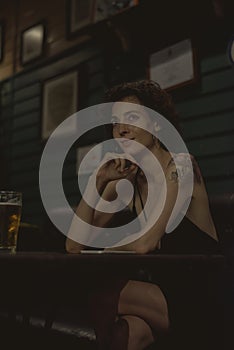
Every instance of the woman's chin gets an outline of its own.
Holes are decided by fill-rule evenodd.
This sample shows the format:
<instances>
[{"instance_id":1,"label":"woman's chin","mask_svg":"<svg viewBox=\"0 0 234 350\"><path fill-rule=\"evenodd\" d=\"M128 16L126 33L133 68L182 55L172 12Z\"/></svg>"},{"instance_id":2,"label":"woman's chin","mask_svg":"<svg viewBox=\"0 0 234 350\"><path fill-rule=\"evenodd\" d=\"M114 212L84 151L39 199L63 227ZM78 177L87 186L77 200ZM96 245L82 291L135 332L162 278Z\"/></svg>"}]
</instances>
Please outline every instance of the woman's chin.
<instances>
[{"instance_id":1,"label":"woman's chin","mask_svg":"<svg viewBox=\"0 0 234 350\"><path fill-rule=\"evenodd\" d=\"M134 149L136 148L128 147L121 147L121 148L123 152L123 153L128 154L132 156L137 155L139 152L139 150Z\"/></svg>"}]
</instances>

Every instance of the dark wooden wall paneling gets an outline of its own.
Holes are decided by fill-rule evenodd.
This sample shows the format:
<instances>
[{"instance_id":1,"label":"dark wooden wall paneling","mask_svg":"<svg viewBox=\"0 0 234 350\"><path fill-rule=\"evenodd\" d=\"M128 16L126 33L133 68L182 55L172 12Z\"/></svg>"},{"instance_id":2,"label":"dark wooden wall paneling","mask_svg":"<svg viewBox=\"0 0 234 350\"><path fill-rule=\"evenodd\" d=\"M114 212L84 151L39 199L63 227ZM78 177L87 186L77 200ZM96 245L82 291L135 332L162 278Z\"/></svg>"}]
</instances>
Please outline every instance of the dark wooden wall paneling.
<instances>
[{"instance_id":1,"label":"dark wooden wall paneling","mask_svg":"<svg viewBox=\"0 0 234 350\"><path fill-rule=\"evenodd\" d=\"M10 160L9 169L9 188L13 189L17 189L23 192L23 220L34 223L40 223L41 217L43 210L40 198L38 183L38 176L39 164L44 142L41 139L41 121L42 87L44 81L57 75L64 73L69 70L77 70L80 78L79 84L86 79L87 85L82 106L88 106L91 104L100 102L104 87L102 59L97 49L93 47L87 46L87 47L35 70L21 73L6 81L2 85L2 115L1 119L3 131L5 139L3 140L5 151L8 155ZM68 163L65 180L66 184L66 192L69 197L70 194L70 200L77 203L78 199L74 190L75 178L75 153L73 152ZM79 71L81 66L87 76ZM82 90L82 86L79 85L78 92Z\"/></svg>"},{"instance_id":2,"label":"dark wooden wall paneling","mask_svg":"<svg viewBox=\"0 0 234 350\"><path fill-rule=\"evenodd\" d=\"M190 152L196 156L206 181L209 192L213 194L218 194L226 192L233 193L234 183L234 81L234 68L229 62L226 54L221 54L205 58L201 61L200 77L200 88L191 96L187 99L177 101L177 109L181 118L184 137Z\"/></svg>"}]
</instances>

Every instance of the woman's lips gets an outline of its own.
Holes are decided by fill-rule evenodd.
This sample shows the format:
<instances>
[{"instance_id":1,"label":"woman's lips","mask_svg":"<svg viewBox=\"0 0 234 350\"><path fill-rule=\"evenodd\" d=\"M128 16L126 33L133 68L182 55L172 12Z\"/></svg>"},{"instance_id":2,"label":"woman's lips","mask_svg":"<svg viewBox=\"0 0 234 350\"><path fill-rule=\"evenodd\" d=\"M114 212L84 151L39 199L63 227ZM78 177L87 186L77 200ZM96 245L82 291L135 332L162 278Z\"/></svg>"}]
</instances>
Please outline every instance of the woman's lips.
<instances>
[{"instance_id":1,"label":"woman's lips","mask_svg":"<svg viewBox=\"0 0 234 350\"><path fill-rule=\"evenodd\" d=\"M122 146L127 147L131 145L132 145L132 143L133 139L124 139L126 140L121 140L120 143Z\"/></svg>"}]
</instances>

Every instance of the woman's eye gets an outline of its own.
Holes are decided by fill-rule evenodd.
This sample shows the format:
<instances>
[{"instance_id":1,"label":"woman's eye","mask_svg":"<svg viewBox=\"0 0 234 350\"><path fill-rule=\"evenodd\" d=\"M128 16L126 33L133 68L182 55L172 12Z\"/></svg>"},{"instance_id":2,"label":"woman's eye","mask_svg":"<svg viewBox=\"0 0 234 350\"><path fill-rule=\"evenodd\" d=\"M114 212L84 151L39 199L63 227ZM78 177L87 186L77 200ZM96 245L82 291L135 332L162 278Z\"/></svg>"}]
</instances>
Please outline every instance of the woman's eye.
<instances>
[{"instance_id":1,"label":"woman's eye","mask_svg":"<svg viewBox=\"0 0 234 350\"><path fill-rule=\"evenodd\" d=\"M128 120L129 121L134 122L138 120L139 118L140 117L136 114L129 114L127 118Z\"/></svg>"}]
</instances>

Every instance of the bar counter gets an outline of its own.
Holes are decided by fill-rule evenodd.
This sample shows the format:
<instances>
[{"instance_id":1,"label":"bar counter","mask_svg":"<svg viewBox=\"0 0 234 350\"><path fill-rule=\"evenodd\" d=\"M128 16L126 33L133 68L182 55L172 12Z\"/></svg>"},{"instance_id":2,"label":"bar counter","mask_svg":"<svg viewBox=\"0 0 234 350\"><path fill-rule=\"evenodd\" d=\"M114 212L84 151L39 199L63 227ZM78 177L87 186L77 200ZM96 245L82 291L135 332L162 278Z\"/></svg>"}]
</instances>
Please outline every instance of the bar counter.
<instances>
[{"instance_id":1,"label":"bar counter","mask_svg":"<svg viewBox=\"0 0 234 350\"><path fill-rule=\"evenodd\" d=\"M224 335L228 320L224 320L224 312L230 303L226 294L227 286L225 280L226 272L228 268L228 261L224 255L178 255L148 254L144 255L136 254L71 254L51 252L18 252L14 254L0 253L1 289L1 294L0 312L5 312L9 315L22 315L24 322L31 322L32 317L38 316L43 318L46 329L52 329L56 324L56 320L63 322L63 329L70 331L70 322L85 324L85 312L80 311L82 300L79 296L88 288L90 281L97 283L103 279L123 278L134 279L142 273L147 272L147 278L151 279L154 284L157 279L170 279L173 292L182 294L181 304L185 312L191 311L191 307L201 315L206 326L203 333L203 326L199 323L199 331L197 321L189 316L186 322L190 330L195 329L198 336L198 342L206 335L209 343L213 333L219 335L219 339L212 342L213 349L219 349L218 343L222 344L228 336ZM191 344L186 344L192 338L188 333L187 342L184 338L184 348L191 348ZM199 349L207 349L207 344L204 339L202 344ZM182 347L181 339L183 339L184 329L182 329L182 335L179 342ZM66 317L64 317L64 310L66 310ZM48 342L47 335L44 342ZM23 337L22 343L26 342Z\"/></svg>"},{"instance_id":2,"label":"bar counter","mask_svg":"<svg viewBox=\"0 0 234 350\"><path fill-rule=\"evenodd\" d=\"M193 280L197 275L202 279L208 275L218 274L226 269L227 262L224 256L220 255L172 255L150 254L143 255L137 254L72 254L49 252L17 252L13 254L3 253L0 254L1 288L1 298L4 303L1 303L0 308L10 303L11 307L22 307L27 304L54 303L63 303L68 302L71 295L76 293L82 288L82 284L93 279L116 277L117 278L127 278L132 279L142 270L149 272L150 275L172 279L176 277L177 280L188 278L188 284L191 276Z\"/></svg>"}]
</instances>

